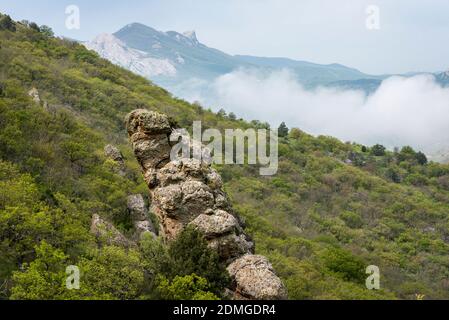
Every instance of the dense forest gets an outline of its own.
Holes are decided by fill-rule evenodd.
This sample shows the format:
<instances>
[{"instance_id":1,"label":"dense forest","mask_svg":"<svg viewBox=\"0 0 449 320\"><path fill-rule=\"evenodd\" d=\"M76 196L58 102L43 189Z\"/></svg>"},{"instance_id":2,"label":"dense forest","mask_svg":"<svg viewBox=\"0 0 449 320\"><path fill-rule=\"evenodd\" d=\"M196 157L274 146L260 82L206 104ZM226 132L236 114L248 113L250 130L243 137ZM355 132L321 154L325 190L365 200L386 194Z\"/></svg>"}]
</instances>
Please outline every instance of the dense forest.
<instances>
[{"instance_id":1,"label":"dense forest","mask_svg":"<svg viewBox=\"0 0 449 320\"><path fill-rule=\"evenodd\" d=\"M122 248L104 243L89 232L92 215L97 214L111 222L125 234L133 234L125 199L129 194L148 193L127 138L124 122L125 115L134 109L143 108L169 114L181 127L190 128L194 120L202 120L205 129L268 127L267 123L245 121L222 110L216 114L206 107L178 99L146 80L112 64L75 42L54 37L50 28L25 21L15 22L5 15L0 15L0 299L220 299L229 279L214 254L196 231L188 229L174 242L168 246L150 237L143 240L138 247ZM260 176L257 166L218 166L234 208L244 218L247 229L256 242L256 252L267 256L286 285L290 299L449 299L449 166L427 161L425 154L406 146L390 152L380 145L366 146L325 136L314 137L296 128L289 129L284 124L280 129L280 164L278 174L271 177ZM105 157L103 150L108 143L117 146L125 156L126 174L119 174L114 162ZM79 266L82 273L81 290L66 290L66 268L69 264ZM365 268L375 264L380 270L381 290L367 290Z\"/></svg>"}]
</instances>

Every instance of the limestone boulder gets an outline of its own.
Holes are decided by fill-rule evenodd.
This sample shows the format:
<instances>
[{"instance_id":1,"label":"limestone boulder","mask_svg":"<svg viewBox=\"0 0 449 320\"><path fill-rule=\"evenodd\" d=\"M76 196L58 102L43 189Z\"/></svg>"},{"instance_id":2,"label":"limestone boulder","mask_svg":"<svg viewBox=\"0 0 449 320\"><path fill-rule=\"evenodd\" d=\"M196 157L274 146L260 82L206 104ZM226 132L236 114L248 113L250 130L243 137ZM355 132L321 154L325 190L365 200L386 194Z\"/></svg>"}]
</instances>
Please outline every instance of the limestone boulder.
<instances>
[{"instance_id":1,"label":"limestone boulder","mask_svg":"<svg viewBox=\"0 0 449 320\"><path fill-rule=\"evenodd\" d=\"M287 292L282 282L273 270L272 266L269 262L267 258L257 255L246 255L236 260L227 267L227 269L234 283L236 298L245 298L259 300L282 300L287 299Z\"/></svg>"}]
</instances>

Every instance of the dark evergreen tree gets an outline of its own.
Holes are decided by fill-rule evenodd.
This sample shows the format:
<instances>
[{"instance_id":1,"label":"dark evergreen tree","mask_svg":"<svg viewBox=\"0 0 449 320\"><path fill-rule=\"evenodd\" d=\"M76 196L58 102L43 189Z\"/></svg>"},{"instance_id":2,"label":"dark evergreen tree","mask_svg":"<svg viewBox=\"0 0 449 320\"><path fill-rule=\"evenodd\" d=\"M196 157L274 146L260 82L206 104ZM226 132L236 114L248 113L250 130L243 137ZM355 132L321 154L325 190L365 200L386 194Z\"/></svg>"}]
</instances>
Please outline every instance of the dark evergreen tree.
<instances>
[{"instance_id":1,"label":"dark evergreen tree","mask_svg":"<svg viewBox=\"0 0 449 320\"><path fill-rule=\"evenodd\" d=\"M417 162L421 165L426 165L428 162L428 160L425 154L421 152L417 152L419 153L416 153L416 158Z\"/></svg>"},{"instance_id":2,"label":"dark evergreen tree","mask_svg":"<svg viewBox=\"0 0 449 320\"><path fill-rule=\"evenodd\" d=\"M40 32L40 29L38 25L34 22L30 22L29 25L30 28L38 32Z\"/></svg>"},{"instance_id":3,"label":"dark evergreen tree","mask_svg":"<svg viewBox=\"0 0 449 320\"><path fill-rule=\"evenodd\" d=\"M170 246L168 252L172 262L171 267L171 273L170 278L181 275L182 276L194 274L206 279L209 283L213 292L219 295L221 295L224 288L228 285L229 279L226 271L220 261L217 253L208 248L208 244L203 235L192 227L186 228Z\"/></svg>"},{"instance_id":4,"label":"dark evergreen tree","mask_svg":"<svg viewBox=\"0 0 449 320\"><path fill-rule=\"evenodd\" d=\"M49 27L45 25L42 25L40 28L40 32L45 35L49 37L53 37L54 35L54 34L53 30Z\"/></svg>"},{"instance_id":5,"label":"dark evergreen tree","mask_svg":"<svg viewBox=\"0 0 449 320\"><path fill-rule=\"evenodd\" d=\"M230 120L231 120L235 121L237 118L235 114L231 112L228 116Z\"/></svg>"},{"instance_id":6,"label":"dark evergreen tree","mask_svg":"<svg viewBox=\"0 0 449 320\"><path fill-rule=\"evenodd\" d=\"M16 27L14 22L9 15L4 15L0 17L0 30L8 30L14 32L16 31Z\"/></svg>"},{"instance_id":7,"label":"dark evergreen tree","mask_svg":"<svg viewBox=\"0 0 449 320\"><path fill-rule=\"evenodd\" d=\"M279 137L287 137L289 133L289 129L286 125L285 122L282 122L278 129L278 133Z\"/></svg>"},{"instance_id":8,"label":"dark evergreen tree","mask_svg":"<svg viewBox=\"0 0 449 320\"><path fill-rule=\"evenodd\" d=\"M375 156L385 156L386 152L386 148L383 145L377 144L371 148L371 153Z\"/></svg>"},{"instance_id":9,"label":"dark evergreen tree","mask_svg":"<svg viewBox=\"0 0 449 320\"><path fill-rule=\"evenodd\" d=\"M223 118L227 116L227 114L225 110L224 109L220 109L217 113L218 116Z\"/></svg>"}]
</instances>

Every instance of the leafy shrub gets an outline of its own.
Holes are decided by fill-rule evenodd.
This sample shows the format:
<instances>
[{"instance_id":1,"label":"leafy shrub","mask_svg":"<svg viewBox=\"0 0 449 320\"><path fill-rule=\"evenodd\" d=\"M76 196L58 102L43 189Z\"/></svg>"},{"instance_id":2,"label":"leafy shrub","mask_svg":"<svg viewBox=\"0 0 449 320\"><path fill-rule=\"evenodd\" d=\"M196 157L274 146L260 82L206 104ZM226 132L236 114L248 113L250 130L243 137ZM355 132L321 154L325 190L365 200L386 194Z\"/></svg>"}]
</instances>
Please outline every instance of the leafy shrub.
<instances>
[{"instance_id":1,"label":"leafy shrub","mask_svg":"<svg viewBox=\"0 0 449 320\"><path fill-rule=\"evenodd\" d=\"M386 152L386 148L383 146L379 144L375 144L371 149L371 153L375 156L385 156Z\"/></svg>"},{"instance_id":2,"label":"leafy shrub","mask_svg":"<svg viewBox=\"0 0 449 320\"><path fill-rule=\"evenodd\" d=\"M363 225L363 221L359 214L355 213L356 212L344 211L340 216L343 221L351 228L359 228Z\"/></svg>"},{"instance_id":3,"label":"leafy shrub","mask_svg":"<svg viewBox=\"0 0 449 320\"><path fill-rule=\"evenodd\" d=\"M194 274L206 280L210 291L219 296L223 294L224 290L229 284L229 275L221 262L216 252L208 248L207 242L201 233L191 227L187 227L181 233L167 248L157 240L146 237L141 245L146 268L150 274L157 278L157 275L161 275L171 282L177 276L189 276Z\"/></svg>"},{"instance_id":4,"label":"leafy shrub","mask_svg":"<svg viewBox=\"0 0 449 320\"><path fill-rule=\"evenodd\" d=\"M332 272L339 276L343 279L347 281L352 281L358 283L363 283L366 277L365 274L365 265L361 259L355 256L348 251L338 248L331 248L325 251L324 258L324 265Z\"/></svg>"},{"instance_id":5,"label":"leafy shrub","mask_svg":"<svg viewBox=\"0 0 449 320\"><path fill-rule=\"evenodd\" d=\"M167 300L220 300L217 296L207 290L211 289L206 279L199 277L193 273L192 275L182 276L184 277L177 276L171 281L170 281L164 277L158 278L158 285L157 289L162 299Z\"/></svg>"}]
</instances>

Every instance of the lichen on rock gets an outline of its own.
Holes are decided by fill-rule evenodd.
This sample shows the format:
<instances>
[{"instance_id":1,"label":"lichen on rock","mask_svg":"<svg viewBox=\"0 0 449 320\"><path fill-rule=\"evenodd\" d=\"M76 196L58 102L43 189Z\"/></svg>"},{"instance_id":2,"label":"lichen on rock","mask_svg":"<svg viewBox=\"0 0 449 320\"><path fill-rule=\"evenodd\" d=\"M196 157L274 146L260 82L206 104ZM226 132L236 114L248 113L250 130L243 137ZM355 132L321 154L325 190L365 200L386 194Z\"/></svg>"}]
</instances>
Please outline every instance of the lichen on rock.
<instances>
[{"instance_id":1,"label":"lichen on rock","mask_svg":"<svg viewBox=\"0 0 449 320\"><path fill-rule=\"evenodd\" d=\"M137 194L128 196L127 201L127 205L129 214L134 226L134 230L133 241L140 241L144 233L149 233L153 236L156 237L155 229L151 220L150 219L148 209L145 203L143 196L140 194Z\"/></svg>"},{"instance_id":2,"label":"lichen on rock","mask_svg":"<svg viewBox=\"0 0 449 320\"><path fill-rule=\"evenodd\" d=\"M272 267L267 258L259 255L245 255L229 265L227 269L233 280L234 278L235 293L237 296L241 296L241 298L247 298L259 300L268 300L287 299L287 294L284 285L276 275Z\"/></svg>"},{"instance_id":3,"label":"lichen on rock","mask_svg":"<svg viewBox=\"0 0 449 320\"><path fill-rule=\"evenodd\" d=\"M99 243L104 243L108 245L113 245L125 247L134 247L136 244L125 237L120 231L115 228L113 224L103 219L99 215L95 214L92 217L90 232L96 237Z\"/></svg>"}]
</instances>

